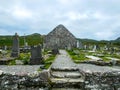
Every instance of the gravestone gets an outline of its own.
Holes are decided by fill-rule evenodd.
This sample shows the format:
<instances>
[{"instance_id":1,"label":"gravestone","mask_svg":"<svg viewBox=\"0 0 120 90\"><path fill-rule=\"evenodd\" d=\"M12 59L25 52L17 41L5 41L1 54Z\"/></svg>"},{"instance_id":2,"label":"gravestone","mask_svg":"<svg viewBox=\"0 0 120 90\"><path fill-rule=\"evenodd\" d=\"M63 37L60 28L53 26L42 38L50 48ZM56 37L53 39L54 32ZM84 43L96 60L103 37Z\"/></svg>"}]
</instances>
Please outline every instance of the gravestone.
<instances>
[{"instance_id":1,"label":"gravestone","mask_svg":"<svg viewBox=\"0 0 120 90\"><path fill-rule=\"evenodd\" d=\"M70 43L67 47L67 50L71 50L72 49Z\"/></svg>"},{"instance_id":2,"label":"gravestone","mask_svg":"<svg viewBox=\"0 0 120 90\"><path fill-rule=\"evenodd\" d=\"M82 44L78 39L77 41L77 48L82 49L83 48Z\"/></svg>"},{"instance_id":3,"label":"gravestone","mask_svg":"<svg viewBox=\"0 0 120 90\"><path fill-rule=\"evenodd\" d=\"M111 62L112 65L115 66L117 62L115 61L117 60L112 59Z\"/></svg>"},{"instance_id":4,"label":"gravestone","mask_svg":"<svg viewBox=\"0 0 120 90\"><path fill-rule=\"evenodd\" d=\"M19 55L19 51L20 53L19 48L19 37L16 32L15 35L13 37L13 43L12 50L11 57L18 57Z\"/></svg>"},{"instance_id":5,"label":"gravestone","mask_svg":"<svg viewBox=\"0 0 120 90\"><path fill-rule=\"evenodd\" d=\"M36 46L31 46L31 53L30 64L33 65L38 65L43 63L42 53L41 48L41 46L40 45Z\"/></svg>"},{"instance_id":6,"label":"gravestone","mask_svg":"<svg viewBox=\"0 0 120 90\"><path fill-rule=\"evenodd\" d=\"M93 47L93 51L96 51L97 47L95 44Z\"/></svg>"},{"instance_id":7,"label":"gravestone","mask_svg":"<svg viewBox=\"0 0 120 90\"><path fill-rule=\"evenodd\" d=\"M101 47L98 45L96 45L96 50L101 50Z\"/></svg>"},{"instance_id":8,"label":"gravestone","mask_svg":"<svg viewBox=\"0 0 120 90\"><path fill-rule=\"evenodd\" d=\"M113 46L110 51L110 54L114 54L115 50Z\"/></svg>"},{"instance_id":9,"label":"gravestone","mask_svg":"<svg viewBox=\"0 0 120 90\"><path fill-rule=\"evenodd\" d=\"M5 46L7 45L3 46L3 50L7 51L5 50L7 50L7 46Z\"/></svg>"},{"instance_id":10,"label":"gravestone","mask_svg":"<svg viewBox=\"0 0 120 90\"><path fill-rule=\"evenodd\" d=\"M87 50L87 45L84 45L84 49Z\"/></svg>"},{"instance_id":11,"label":"gravestone","mask_svg":"<svg viewBox=\"0 0 120 90\"><path fill-rule=\"evenodd\" d=\"M30 52L30 47L27 42L26 42L23 49L23 52L26 53Z\"/></svg>"},{"instance_id":12,"label":"gravestone","mask_svg":"<svg viewBox=\"0 0 120 90\"><path fill-rule=\"evenodd\" d=\"M55 54L59 54L59 50L57 44L56 44L52 50L52 54L57 55Z\"/></svg>"}]
</instances>

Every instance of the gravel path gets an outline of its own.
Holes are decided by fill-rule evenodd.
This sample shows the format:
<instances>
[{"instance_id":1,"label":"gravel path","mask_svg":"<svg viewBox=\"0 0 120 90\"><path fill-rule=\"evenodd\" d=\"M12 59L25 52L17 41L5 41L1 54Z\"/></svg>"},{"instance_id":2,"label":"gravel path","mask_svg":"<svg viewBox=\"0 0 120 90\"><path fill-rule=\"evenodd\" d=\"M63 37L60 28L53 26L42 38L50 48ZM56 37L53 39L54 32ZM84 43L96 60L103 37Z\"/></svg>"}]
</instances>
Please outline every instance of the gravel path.
<instances>
[{"instance_id":1,"label":"gravel path","mask_svg":"<svg viewBox=\"0 0 120 90\"><path fill-rule=\"evenodd\" d=\"M14 65L10 66L4 65L0 65L0 70L5 71L3 72L14 74L14 73L18 74L22 73L26 74L25 73L27 74L28 73L33 73L39 69L40 65Z\"/></svg>"}]
</instances>

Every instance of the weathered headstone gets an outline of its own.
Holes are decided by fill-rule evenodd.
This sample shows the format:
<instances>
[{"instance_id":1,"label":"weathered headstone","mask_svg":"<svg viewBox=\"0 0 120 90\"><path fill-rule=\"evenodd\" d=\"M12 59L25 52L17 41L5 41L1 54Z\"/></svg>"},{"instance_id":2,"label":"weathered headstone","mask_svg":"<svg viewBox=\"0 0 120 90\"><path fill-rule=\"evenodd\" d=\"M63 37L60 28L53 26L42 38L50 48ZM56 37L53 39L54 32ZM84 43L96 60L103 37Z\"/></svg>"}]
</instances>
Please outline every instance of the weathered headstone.
<instances>
[{"instance_id":1,"label":"weathered headstone","mask_svg":"<svg viewBox=\"0 0 120 90\"><path fill-rule=\"evenodd\" d=\"M7 46L5 45L3 48L3 50L7 51L5 50L7 50Z\"/></svg>"},{"instance_id":2,"label":"weathered headstone","mask_svg":"<svg viewBox=\"0 0 120 90\"><path fill-rule=\"evenodd\" d=\"M52 54L57 55L55 54L59 54L59 50L57 44L56 44L52 50Z\"/></svg>"},{"instance_id":3,"label":"weathered headstone","mask_svg":"<svg viewBox=\"0 0 120 90\"><path fill-rule=\"evenodd\" d=\"M71 50L72 49L70 43L67 47L67 50Z\"/></svg>"},{"instance_id":4,"label":"weathered headstone","mask_svg":"<svg viewBox=\"0 0 120 90\"><path fill-rule=\"evenodd\" d=\"M111 62L114 67L116 64L116 60L112 59Z\"/></svg>"},{"instance_id":5,"label":"weathered headstone","mask_svg":"<svg viewBox=\"0 0 120 90\"><path fill-rule=\"evenodd\" d=\"M114 47L112 47L110 51L110 54L113 54L115 51Z\"/></svg>"},{"instance_id":6,"label":"weathered headstone","mask_svg":"<svg viewBox=\"0 0 120 90\"><path fill-rule=\"evenodd\" d=\"M93 47L93 51L96 51L97 47L95 44Z\"/></svg>"},{"instance_id":7,"label":"weathered headstone","mask_svg":"<svg viewBox=\"0 0 120 90\"><path fill-rule=\"evenodd\" d=\"M86 45L84 45L84 49L87 50L88 48L88 46Z\"/></svg>"},{"instance_id":8,"label":"weathered headstone","mask_svg":"<svg viewBox=\"0 0 120 90\"><path fill-rule=\"evenodd\" d=\"M16 32L13 38L13 43L12 50L11 57L18 57L19 55L19 51L20 53L19 48L19 37Z\"/></svg>"},{"instance_id":9,"label":"weathered headstone","mask_svg":"<svg viewBox=\"0 0 120 90\"><path fill-rule=\"evenodd\" d=\"M42 53L41 48L41 46L39 45L37 46L32 46L31 49L31 53L30 64L33 65L38 65L43 63Z\"/></svg>"},{"instance_id":10,"label":"weathered headstone","mask_svg":"<svg viewBox=\"0 0 120 90\"><path fill-rule=\"evenodd\" d=\"M83 48L82 44L78 39L77 41L77 48L82 49Z\"/></svg>"}]
</instances>

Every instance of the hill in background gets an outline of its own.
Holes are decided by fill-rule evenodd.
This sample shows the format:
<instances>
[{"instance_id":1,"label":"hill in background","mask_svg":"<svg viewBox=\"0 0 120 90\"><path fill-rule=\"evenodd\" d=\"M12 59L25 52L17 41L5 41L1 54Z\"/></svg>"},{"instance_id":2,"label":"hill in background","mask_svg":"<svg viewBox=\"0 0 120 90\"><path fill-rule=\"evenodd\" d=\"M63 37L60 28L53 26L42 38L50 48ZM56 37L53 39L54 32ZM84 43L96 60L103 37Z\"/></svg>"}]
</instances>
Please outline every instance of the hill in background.
<instances>
[{"instance_id":1,"label":"hill in background","mask_svg":"<svg viewBox=\"0 0 120 90\"><path fill-rule=\"evenodd\" d=\"M43 39L43 36L37 33L34 33L34 34L23 36L19 36L20 46L23 46L24 44L24 37L26 41L29 45L36 45L42 43ZM3 45L12 46L13 38L13 36L8 35L6 36L0 36L0 46L5 46Z\"/></svg>"},{"instance_id":2,"label":"hill in background","mask_svg":"<svg viewBox=\"0 0 120 90\"><path fill-rule=\"evenodd\" d=\"M84 44L88 45L89 44L94 44L103 45L111 43L114 45L120 46L120 37L115 40L109 40L111 41L103 40L99 41L91 39L83 39L77 38L77 40L79 40ZM29 46L30 45L36 45L44 43L43 42L43 37L45 36L37 33L33 33L35 34L27 35L26 34L25 39ZM14 42L12 40L13 36L8 35L6 36L0 36L0 46L6 46L4 45L11 46L12 46L12 42ZM24 36L19 36L20 44L20 46L23 46L24 44Z\"/></svg>"},{"instance_id":3,"label":"hill in background","mask_svg":"<svg viewBox=\"0 0 120 90\"><path fill-rule=\"evenodd\" d=\"M116 40L116 41L120 41L120 37L119 36Z\"/></svg>"}]
</instances>

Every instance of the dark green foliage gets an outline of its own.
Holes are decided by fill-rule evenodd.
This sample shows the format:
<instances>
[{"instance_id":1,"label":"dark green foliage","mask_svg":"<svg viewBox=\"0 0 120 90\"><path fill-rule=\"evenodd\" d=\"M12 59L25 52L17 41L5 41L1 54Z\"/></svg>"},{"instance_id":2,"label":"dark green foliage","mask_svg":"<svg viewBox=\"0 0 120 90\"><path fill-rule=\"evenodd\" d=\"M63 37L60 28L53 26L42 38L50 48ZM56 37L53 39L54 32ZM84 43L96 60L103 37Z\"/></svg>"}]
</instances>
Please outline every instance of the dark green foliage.
<instances>
[{"instance_id":1,"label":"dark green foliage","mask_svg":"<svg viewBox=\"0 0 120 90\"><path fill-rule=\"evenodd\" d=\"M11 46L12 44L12 36L0 36L0 46L5 46L3 45Z\"/></svg>"},{"instance_id":2,"label":"dark green foliage","mask_svg":"<svg viewBox=\"0 0 120 90\"><path fill-rule=\"evenodd\" d=\"M76 39L81 41L83 45L97 45L101 46L108 45L109 44L110 46L110 42L112 46L120 46L120 39L119 38L115 40L109 40L111 41L105 40L99 40L101 41L90 39L80 39L78 38Z\"/></svg>"},{"instance_id":3,"label":"dark green foliage","mask_svg":"<svg viewBox=\"0 0 120 90\"><path fill-rule=\"evenodd\" d=\"M35 33L35 34L25 36L26 42L28 42L29 45L36 45L44 43L43 42L43 36L39 34ZM13 40L13 36L0 36L0 46L5 46L3 45L12 46ZM21 46L25 45L24 44L24 36L19 36L20 47Z\"/></svg>"}]
</instances>

